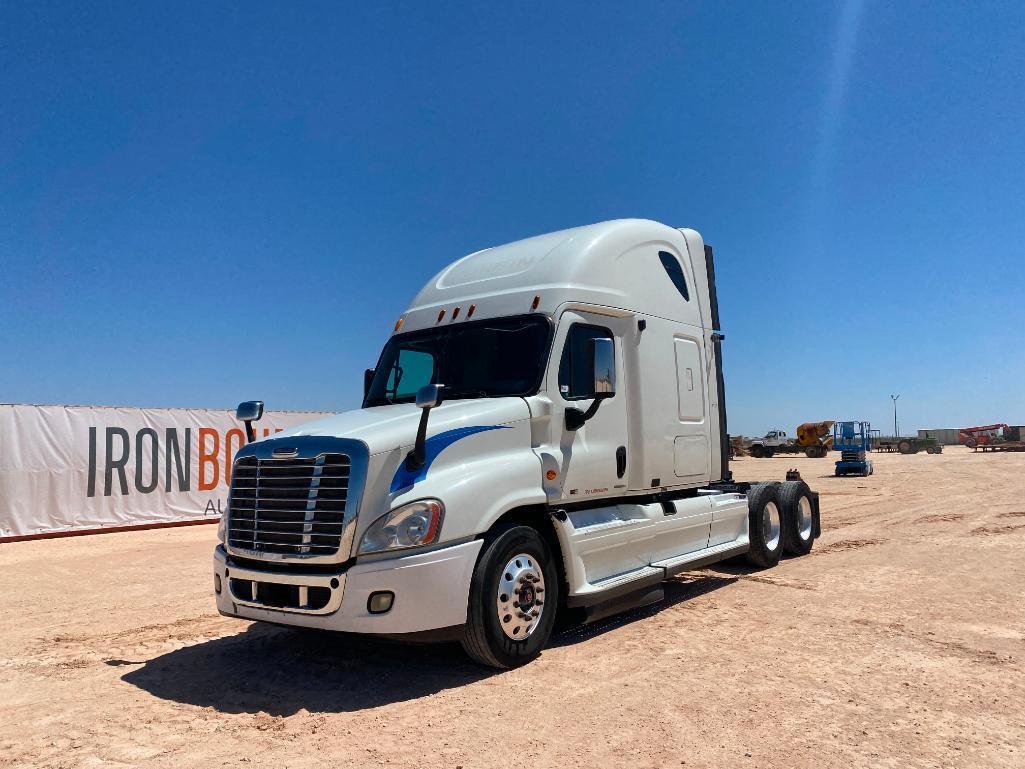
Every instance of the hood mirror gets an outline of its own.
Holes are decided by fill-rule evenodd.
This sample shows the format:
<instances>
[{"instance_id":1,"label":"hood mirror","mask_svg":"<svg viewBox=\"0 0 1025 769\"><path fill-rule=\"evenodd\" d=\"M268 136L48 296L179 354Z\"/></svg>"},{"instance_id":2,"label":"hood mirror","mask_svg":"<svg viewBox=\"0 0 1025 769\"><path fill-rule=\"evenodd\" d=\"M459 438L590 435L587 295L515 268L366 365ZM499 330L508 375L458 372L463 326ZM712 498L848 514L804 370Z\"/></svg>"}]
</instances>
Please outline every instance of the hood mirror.
<instances>
[{"instance_id":1,"label":"hood mirror","mask_svg":"<svg viewBox=\"0 0 1025 769\"><path fill-rule=\"evenodd\" d=\"M419 423L414 447L406 456L406 464L409 469L416 470L422 467L426 461L425 452L426 433L430 410L440 404L442 400L443 385L437 384L427 384L417 390L415 401L416 406L422 410Z\"/></svg>"},{"instance_id":2,"label":"hood mirror","mask_svg":"<svg viewBox=\"0 0 1025 769\"><path fill-rule=\"evenodd\" d=\"M437 384L429 384L421 387L417 390L415 402L417 408L426 409L432 408L440 404L441 400L441 396L442 386Z\"/></svg>"},{"instance_id":3,"label":"hood mirror","mask_svg":"<svg viewBox=\"0 0 1025 769\"><path fill-rule=\"evenodd\" d=\"M260 420L264 412L264 405L263 401L247 401L239 404L236 410L236 418L245 424L248 442L252 442L256 440L255 431L252 426L252 422Z\"/></svg>"}]
</instances>

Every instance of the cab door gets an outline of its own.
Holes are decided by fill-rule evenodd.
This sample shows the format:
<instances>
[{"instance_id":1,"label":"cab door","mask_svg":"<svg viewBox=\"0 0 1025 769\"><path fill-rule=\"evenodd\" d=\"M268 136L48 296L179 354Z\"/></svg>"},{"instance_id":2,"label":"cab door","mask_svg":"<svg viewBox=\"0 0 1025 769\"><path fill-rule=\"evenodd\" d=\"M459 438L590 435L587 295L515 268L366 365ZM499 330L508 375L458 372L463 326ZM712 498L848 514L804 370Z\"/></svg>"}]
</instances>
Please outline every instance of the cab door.
<instances>
[{"instance_id":1,"label":"cab door","mask_svg":"<svg viewBox=\"0 0 1025 769\"><path fill-rule=\"evenodd\" d=\"M629 460L628 448L628 418L624 356L624 336L630 329L630 319L580 311L567 311L561 316L548 375L554 417L553 436L559 436L559 445L563 501L570 502L620 495L626 491ZM566 413L572 410L585 413L595 401L589 396L593 378L590 351L593 339L611 339L614 345L616 380L615 395L602 400L593 416L580 427L573 429L567 424Z\"/></svg>"}]
</instances>

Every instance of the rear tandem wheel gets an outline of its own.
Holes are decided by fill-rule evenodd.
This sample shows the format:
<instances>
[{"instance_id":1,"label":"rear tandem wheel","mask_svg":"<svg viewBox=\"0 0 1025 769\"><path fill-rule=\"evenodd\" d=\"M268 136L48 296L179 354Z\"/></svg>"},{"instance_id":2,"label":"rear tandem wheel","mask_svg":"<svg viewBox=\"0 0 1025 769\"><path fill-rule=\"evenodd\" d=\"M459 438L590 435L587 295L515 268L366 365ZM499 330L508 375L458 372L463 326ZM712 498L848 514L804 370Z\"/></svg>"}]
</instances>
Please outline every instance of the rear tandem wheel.
<instances>
[{"instance_id":1,"label":"rear tandem wheel","mask_svg":"<svg viewBox=\"0 0 1025 769\"><path fill-rule=\"evenodd\" d=\"M784 551L792 555L806 555L811 551L814 541L814 525L813 506L810 487L802 480L784 482L779 486L777 495L782 517Z\"/></svg>"},{"instance_id":2,"label":"rear tandem wheel","mask_svg":"<svg viewBox=\"0 0 1025 769\"><path fill-rule=\"evenodd\" d=\"M750 548L746 556L747 562L759 568L770 568L778 563L783 551L783 533L782 518L777 497L779 482L771 481L760 483L752 487L748 493Z\"/></svg>"}]
</instances>

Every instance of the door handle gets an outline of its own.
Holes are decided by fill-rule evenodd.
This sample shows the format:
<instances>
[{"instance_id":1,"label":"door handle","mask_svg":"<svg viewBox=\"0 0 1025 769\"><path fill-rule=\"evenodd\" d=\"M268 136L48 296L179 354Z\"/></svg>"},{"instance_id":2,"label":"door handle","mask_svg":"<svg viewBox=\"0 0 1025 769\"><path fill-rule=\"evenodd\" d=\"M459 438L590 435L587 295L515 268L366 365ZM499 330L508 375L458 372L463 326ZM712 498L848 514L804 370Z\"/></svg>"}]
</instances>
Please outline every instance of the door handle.
<instances>
[{"instance_id":1,"label":"door handle","mask_svg":"<svg viewBox=\"0 0 1025 769\"><path fill-rule=\"evenodd\" d=\"M616 456L617 478L623 478L626 470L626 446L619 446L616 451Z\"/></svg>"}]
</instances>

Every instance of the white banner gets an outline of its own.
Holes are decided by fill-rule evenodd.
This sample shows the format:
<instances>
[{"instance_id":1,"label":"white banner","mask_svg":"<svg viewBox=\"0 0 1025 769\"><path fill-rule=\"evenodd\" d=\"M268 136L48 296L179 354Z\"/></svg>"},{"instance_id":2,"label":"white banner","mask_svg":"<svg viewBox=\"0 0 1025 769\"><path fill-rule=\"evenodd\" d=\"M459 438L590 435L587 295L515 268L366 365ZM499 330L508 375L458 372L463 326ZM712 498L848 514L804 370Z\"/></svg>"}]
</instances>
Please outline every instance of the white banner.
<instances>
[{"instance_id":1,"label":"white banner","mask_svg":"<svg viewBox=\"0 0 1025 769\"><path fill-rule=\"evenodd\" d=\"M15 405L0 404L0 538L99 528L216 519L226 506L231 463L235 453L245 442L244 428L229 410ZM267 412L255 426L258 438L327 415L319 412Z\"/></svg>"}]
</instances>

